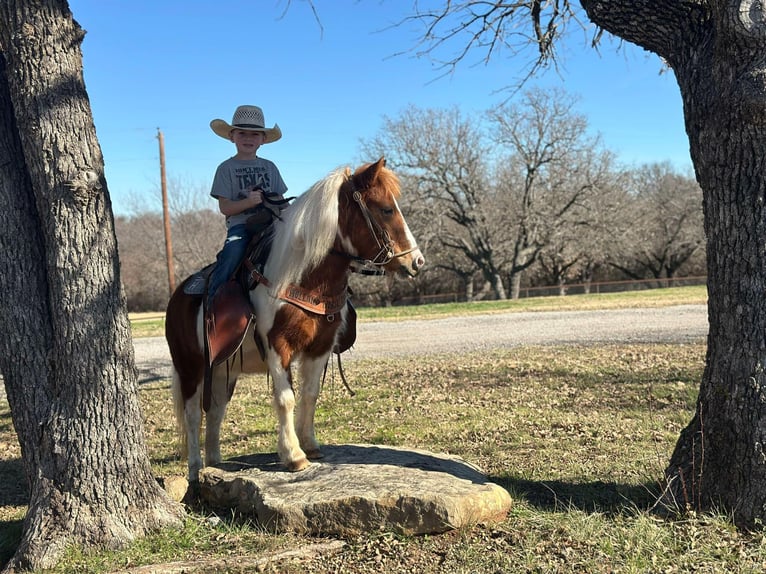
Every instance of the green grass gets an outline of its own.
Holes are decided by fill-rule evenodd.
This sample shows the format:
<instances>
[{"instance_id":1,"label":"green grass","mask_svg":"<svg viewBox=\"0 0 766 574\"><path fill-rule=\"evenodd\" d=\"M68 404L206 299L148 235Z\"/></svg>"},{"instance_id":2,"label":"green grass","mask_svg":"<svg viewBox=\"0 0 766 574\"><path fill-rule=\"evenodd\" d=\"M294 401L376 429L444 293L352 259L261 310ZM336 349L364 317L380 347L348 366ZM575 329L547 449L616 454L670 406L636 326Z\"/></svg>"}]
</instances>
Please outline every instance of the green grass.
<instances>
[{"instance_id":1,"label":"green grass","mask_svg":"<svg viewBox=\"0 0 766 574\"><path fill-rule=\"evenodd\" d=\"M448 303L375 308L365 307L358 309L358 317L359 321L374 320L428 319L454 315L463 315L506 312L552 311L654 307L689 304L706 304L707 294L705 285L602 294L574 295L562 297L534 297L515 300L493 301L482 301L467 303ZM131 314L133 337L164 336L164 313L149 313Z\"/></svg>"},{"instance_id":2,"label":"green grass","mask_svg":"<svg viewBox=\"0 0 766 574\"><path fill-rule=\"evenodd\" d=\"M164 313L157 312L153 313L133 313L129 315L130 319L133 337L149 337L164 336L165 322L164 317Z\"/></svg>"},{"instance_id":3,"label":"green grass","mask_svg":"<svg viewBox=\"0 0 766 574\"><path fill-rule=\"evenodd\" d=\"M342 551L313 560L282 562L263 571L274 572L420 573L483 573L512 572L559 573L762 572L766 566L766 544L762 535L737 532L728 517L711 514L664 520L650 510L658 497L657 485L680 432L692 416L706 351L702 343L682 345L639 344L590 347L529 347L485 353L355 361L344 367L357 396L350 397L339 380L328 377L317 411L317 438L326 443L381 443L455 454L478 466L511 493L514 503L507 520L490 527L477 527L435 536L402 537L380 531L348 539ZM211 508L194 507L183 527L157 533L116 552L71 552L55 572L116 572L143 565L192 560L196 572L251 572L253 557L320 542L320 538L269 534L247 518L231 512L216 516ZM224 457L274 450L276 435L265 376L241 379L222 429ZM177 456L168 381L156 381L140 387L150 457L158 478L185 474L187 464ZM6 401L0 403L0 446L0 464L7 482L19 482L20 464ZM9 557L18 541L25 502L17 494L0 511L0 562ZM654 295L655 304L689 303L672 297Z\"/></svg>"},{"instance_id":4,"label":"green grass","mask_svg":"<svg viewBox=\"0 0 766 574\"><path fill-rule=\"evenodd\" d=\"M533 297L514 300L492 301L481 301L466 303L448 303L376 308L363 308L358 311L361 320L383 320L435 318L440 316L506 312L552 311L652 307L688 304L704 304L707 300L706 286L698 286L680 287L598 294L583 294L563 296Z\"/></svg>"}]
</instances>

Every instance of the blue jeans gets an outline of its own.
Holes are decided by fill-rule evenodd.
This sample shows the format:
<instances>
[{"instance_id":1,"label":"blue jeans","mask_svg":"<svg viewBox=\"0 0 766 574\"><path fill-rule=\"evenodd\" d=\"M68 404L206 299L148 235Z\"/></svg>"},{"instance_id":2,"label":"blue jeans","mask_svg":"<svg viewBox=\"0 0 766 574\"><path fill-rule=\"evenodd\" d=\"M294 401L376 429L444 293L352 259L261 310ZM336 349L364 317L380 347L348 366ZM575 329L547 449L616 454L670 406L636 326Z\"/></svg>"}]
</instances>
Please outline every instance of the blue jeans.
<instances>
[{"instance_id":1,"label":"blue jeans","mask_svg":"<svg viewBox=\"0 0 766 574\"><path fill-rule=\"evenodd\" d=\"M251 237L247 231L245 224L232 226L228 231L226 239L223 247L218 254L215 266L210 276L208 286L208 309L210 305L216 292L233 274L244 257Z\"/></svg>"}]
</instances>

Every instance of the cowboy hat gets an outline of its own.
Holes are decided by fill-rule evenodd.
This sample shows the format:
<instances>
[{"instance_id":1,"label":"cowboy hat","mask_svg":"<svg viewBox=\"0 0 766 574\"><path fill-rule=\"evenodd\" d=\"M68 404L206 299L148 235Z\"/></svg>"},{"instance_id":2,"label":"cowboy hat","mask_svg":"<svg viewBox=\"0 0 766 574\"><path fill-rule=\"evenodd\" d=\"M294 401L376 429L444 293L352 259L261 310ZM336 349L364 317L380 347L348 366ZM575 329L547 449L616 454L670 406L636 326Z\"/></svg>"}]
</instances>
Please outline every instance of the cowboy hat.
<instances>
[{"instance_id":1,"label":"cowboy hat","mask_svg":"<svg viewBox=\"0 0 766 574\"><path fill-rule=\"evenodd\" d=\"M271 129L265 127L264 115L260 107L249 105L244 105L237 107L234 113L231 125L221 119L213 119L210 124L212 130L221 137L230 140L230 134L232 130L237 129L248 131L255 131L265 133L265 138L264 143L271 143L280 139L282 135L281 131L277 124Z\"/></svg>"}]
</instances>

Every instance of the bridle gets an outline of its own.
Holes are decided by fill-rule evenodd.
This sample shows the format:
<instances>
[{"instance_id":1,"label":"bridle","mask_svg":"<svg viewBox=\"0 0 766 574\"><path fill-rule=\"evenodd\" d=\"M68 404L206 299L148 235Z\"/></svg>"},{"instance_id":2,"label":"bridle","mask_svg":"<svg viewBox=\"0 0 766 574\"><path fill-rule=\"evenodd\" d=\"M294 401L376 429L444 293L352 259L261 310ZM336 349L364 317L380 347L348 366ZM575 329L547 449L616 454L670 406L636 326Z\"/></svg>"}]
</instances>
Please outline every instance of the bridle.
<instances>
[{"instance_id":1,"label":"bridle","mask_svg":"<svg viewBox=\"0 0 766 574\"><path fill-rule=\"evenodd\" d=\"M332 249L333 254L344 256L361 265L362 269L355 269L359 273L373 275L382 275L386 272L381 268L396 258L402 257L418 249L416 245L404 251L394 252L394 244L387 230L375 221L360 192L354 189L353 178L349 175L347 179L353 190L352 197L360 209L369 230L379 250L377 254L371 259L367 259Z\"/></svg>"}]
</instances>

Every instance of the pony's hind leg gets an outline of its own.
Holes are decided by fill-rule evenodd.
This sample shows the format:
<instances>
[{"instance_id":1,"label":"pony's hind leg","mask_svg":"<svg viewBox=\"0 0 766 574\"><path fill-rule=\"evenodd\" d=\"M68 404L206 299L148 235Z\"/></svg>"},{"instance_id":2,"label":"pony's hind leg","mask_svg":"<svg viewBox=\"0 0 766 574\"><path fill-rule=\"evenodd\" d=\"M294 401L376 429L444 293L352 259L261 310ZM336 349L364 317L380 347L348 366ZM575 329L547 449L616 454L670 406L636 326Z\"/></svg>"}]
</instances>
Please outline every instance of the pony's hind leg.
<instances>
[{"instance_id":1,"label":"pony's hind leg","mask_svg":"<svg viewBox=\"0 0 766 574\"><path fill-rule=\"evenodd\" d=\"M199 472L203 465L200 453L199 435L202 414L200 404L200 397L201 385L197 386L196 391L188 398L183 397L181 377L174 368L173 377L173 393L177 423L182 434L181 438L186 447L186 451L188 462L188 479L191 484L198 481Z\"/></svg>"},{"instance_id":2,"label":"pony's hind leg","mask_svg":"<svg viewBox=\"0 0 766 574\"><path fill-rule=\"evenodd\" d=\"M314 422L316 405L320 390L321 381L327 361L327 357L312 359L304 359L301 366L301 390L296 415L296 431L301 447L309 459L318 459L323 457L318 443L315 437Z\"/></svg>"},{"instance_id":3,"label":"pony's hind leg","mask_svg":"<svg viewBox=\"0 0 766 574\"><path fill-rule=\"evenodd\" d=\"M222 422L225 416L230 397L229 389L233 387L236 380L236 374L230 375L229 381L225 373L220 372L225 370L225 366L220 366L214 371L211 383L211 404L205 415L205 465L209 466L219 463L222 459L220 449L220 430Z\"/></svg>"}]
</instances>

